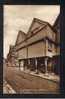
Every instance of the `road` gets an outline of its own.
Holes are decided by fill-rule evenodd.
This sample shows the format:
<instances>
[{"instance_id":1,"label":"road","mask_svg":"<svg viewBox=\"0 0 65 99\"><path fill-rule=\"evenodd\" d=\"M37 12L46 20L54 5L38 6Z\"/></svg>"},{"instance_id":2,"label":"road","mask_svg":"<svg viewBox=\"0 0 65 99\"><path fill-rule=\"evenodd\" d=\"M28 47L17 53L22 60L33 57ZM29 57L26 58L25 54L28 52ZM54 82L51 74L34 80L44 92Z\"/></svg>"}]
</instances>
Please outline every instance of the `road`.
<instances>
[{"instance_id":1,"label":"road","mask_svg":"<svg viewBox=\"0 0 65 99\"><path fill-rule=\"evenodd\" d=\"M17 93L19 94L24 93L29 93L27 92L35 94L36 93L44 93L42 94L46 93L44 94L51 93L59 93L59 83L54 82L46 79L44 79L40 77L35 76L24 72L25 71L20 71L20 70L13 67L7 67L6 71L6 75L5 78L8 83L9 83L16 92Z\"/></svg>"}]
</instances>

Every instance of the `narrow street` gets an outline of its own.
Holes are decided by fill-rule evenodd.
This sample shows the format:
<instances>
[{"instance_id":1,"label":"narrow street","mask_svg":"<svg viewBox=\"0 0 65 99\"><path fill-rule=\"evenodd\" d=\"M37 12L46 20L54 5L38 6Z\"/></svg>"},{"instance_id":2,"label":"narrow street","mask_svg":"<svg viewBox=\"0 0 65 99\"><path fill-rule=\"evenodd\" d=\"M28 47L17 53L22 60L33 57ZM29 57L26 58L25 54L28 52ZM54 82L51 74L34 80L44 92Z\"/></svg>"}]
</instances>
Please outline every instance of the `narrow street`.
<instances>
[{"instance_id":1,"label":"narrow street","mask_svg":"<svg viewBox=\"0 0 65 99\"><path fill-rule=\"evenodd\" d=\"M55 93L58 94L59 92L59 83L57 83L47 79L43 79L43 78L32 75L28 73L23 72L25 71L20 71L19 69L12 67L7 67L6 72L5 80L9 83L16 92L17 93L19 94L24 93L30 93L34 94L37 93L41 93L43 94L46 93L44 94L51 93L49 94L53 93L51 94Z\"/></svg>"}]
</instances>

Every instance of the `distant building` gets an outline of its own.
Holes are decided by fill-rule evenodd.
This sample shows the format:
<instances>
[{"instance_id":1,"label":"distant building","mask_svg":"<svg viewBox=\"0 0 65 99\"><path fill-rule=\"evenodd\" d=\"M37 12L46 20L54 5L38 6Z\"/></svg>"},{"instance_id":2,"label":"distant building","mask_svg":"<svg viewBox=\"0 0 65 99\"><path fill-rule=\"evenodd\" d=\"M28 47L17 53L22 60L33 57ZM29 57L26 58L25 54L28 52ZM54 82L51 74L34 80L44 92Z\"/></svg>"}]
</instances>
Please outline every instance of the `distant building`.
<instances>
[{"instance_id":1,"label":"distant building","mask_svg":"<svg viewBox=\"0 0 65 99\"><path fill-rule=\"evenodd\" d=\"M10 45L9 54L8 52L7 58L8 66L15 66L16 64L15 60L16 60L15 54L15 50L13 45Z\"/></svg>"},{"instance_id":2,"label":"distant building","mask_svg":"<svg viewBox=\"0 0 65 99\"><path fill-rule=\"evenodd\" d=\"M25 32L19 31L16 41L15 46L14 45L15 52L17 56L18 62L20 67L25 70L26 69L28 69L32 71L36 71L36 70L40 72L49 73L54 73L59 74L59 71L57 67L57 58L59 57L60 53L60 49L59 42L57 42L57 32L55 32L55 30L49 23L36 18L34 18L27 34L23 33ZM56 65L54 65L54 61L52 60L56 60L56 64L55 62Z\"/></svg>"}]
</instances>

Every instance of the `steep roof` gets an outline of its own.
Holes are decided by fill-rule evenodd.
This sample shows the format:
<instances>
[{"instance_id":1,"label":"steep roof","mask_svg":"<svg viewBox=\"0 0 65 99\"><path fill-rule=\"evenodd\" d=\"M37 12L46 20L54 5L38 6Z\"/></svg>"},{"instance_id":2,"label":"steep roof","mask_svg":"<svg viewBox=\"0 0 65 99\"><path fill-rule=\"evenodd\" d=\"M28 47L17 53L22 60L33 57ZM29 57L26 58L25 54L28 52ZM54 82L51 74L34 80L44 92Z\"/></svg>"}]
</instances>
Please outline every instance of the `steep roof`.
<instances>
[{"instance_id":1,"label":"steep roof","mask_svg":"<svg viewBox=\"0 0 65 99\"><path fill-rule=\"evenodd\" d=\"M33 34L33 31L36 31L47 25L48 23L39 19L35 18L34 18L29 29L27 33L27 37L28 37Z\"/></svg>"},{"instance_id":2,"label":"steep roof","mask_svg":"<svg viewBox=\"0 0 65 99\"><path fill-rule=\"evenodd\" d=\"M48 25L55 33L54 27L53 29L53 25L52 27L48 22L40 20L41 19L35 18L34 18L28 31L27 36L28 37L35 34L33 32L37 31L42 28Z\"/></svg>"},{"instance_id":3,"label":"steep roof","mask_svg":"<svg viewBox=\"0 0 65 99\"><path fill-rule=\"evenodd\" d=\"M52 31L54 31L55 34L54 28L53 30L53 28L48 22L40 20L41 19L35 18L34 18L28 31L26 35L24 32L20 31L19 32L17 38L15 46L16 45L21 44L22 43L37 33L39 33L37 32L41 30L47 26L49 26L50 27Z\"/></svg>"},{"instance_id":4,"label":"steep roof","mask_svg":"<svg viewBox=\"0 0 65 99\"><path fill-rule=\"evenodd\" d=\"M26 35L23 31L19 31L17 37L15 45L16 45L25 40L26 39Z\"/></svg>"}]
</instances>

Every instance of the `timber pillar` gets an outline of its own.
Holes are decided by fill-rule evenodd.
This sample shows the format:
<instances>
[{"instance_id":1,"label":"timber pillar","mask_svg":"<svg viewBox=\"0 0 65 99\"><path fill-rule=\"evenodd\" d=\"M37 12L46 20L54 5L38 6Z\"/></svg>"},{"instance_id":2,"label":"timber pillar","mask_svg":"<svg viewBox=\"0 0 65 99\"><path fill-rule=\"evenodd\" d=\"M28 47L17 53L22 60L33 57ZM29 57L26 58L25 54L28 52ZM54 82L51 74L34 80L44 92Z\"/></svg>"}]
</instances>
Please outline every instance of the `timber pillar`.
<instances>
[{"instance_id":1,"label":"timber pillar","mask_svg":"<svg viewBox=\"0 0 65 99\"><path fill-rule=\"evenodd\" d=\"M35 60L36 71L37 75L39 73L38 66L38 59L36 57Z\"/></svg>"},{"instance_id":2,"label":"timber pillar","mask_svg":"<svg viewBox=\"0 0 65 99\"><path fill-rule=\"evenodd\" d=\"M45 74L48 75L48 57L46 57L45 60Z\"/></svg>"}]
</instances>

